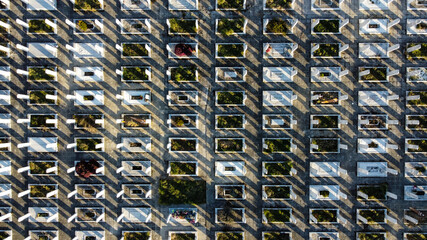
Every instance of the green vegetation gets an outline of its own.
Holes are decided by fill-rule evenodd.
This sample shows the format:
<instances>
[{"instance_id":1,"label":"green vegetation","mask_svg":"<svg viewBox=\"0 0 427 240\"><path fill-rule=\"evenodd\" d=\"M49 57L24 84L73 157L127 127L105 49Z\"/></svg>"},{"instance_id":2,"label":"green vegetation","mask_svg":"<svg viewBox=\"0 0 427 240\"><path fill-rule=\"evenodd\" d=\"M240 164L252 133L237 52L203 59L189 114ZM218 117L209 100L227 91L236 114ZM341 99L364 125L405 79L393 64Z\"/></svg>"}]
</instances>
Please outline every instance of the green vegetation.
<instances>
[{"instance_id":1,"label":"green vegetation","mask_svg":"<svg viewBox=\"0 0 427 240\"><path fill-rule=\"evenodd\" d=\"M124 235L124 240L149 240L150 238L150 232L126 232L122 235Z\"/></svg>"},{"instance_id":2,"label":"green vegetation","mask_svg":"<svg viewBox=\"0 0 427 240\"><path fill-rule=\"evenodd\" d=\"M271 9L276 9L280 10L287 9L291 9L292 7L292 0L266 0L266 6L264 7Z\"/></svg>"},{"instance_id":3,"label":"green vegetation","mask_svg":"<svg viewBox=\"0 0 427 240\"><path fill-rule=\"evenodd\" d=\"M46 198L48 193L52 192L52 191L56 190L56 185L31 185L30 188L30 197L35 198ZM57 197L56 195L53 197Z\"/></svg>"},{"instance_id":4,"label":"green vegetation","mask_svg":"<svg viewBox=\"0 0 427 240\"><path fill-rule=\"evenodd\" d=\"M420 106L426 106L427 104L427 91L410 91L409 93L408 91L408 96L420 95L420 99L416 100L409 100L407 101L409 105Z\"/></svg>"},{"instance_id":5,"label":"green vegetation","mask_svg":"<svg viewBox=\"0 0 427 240\"><path fill-rule=\"evenodd\" d=\"M264 239L262 240L291 240L290 234L285 232L264 232Z\"/></svg>"},{"instance_id":6,"label":"green vegetation","mask_svg":"<svg viewBox=\"0 0 427 240\"><path fill-rule=\"evenodd\" d=\"M172 116L171 119L171 125L175 127L183 127L185 125L185 121L186 119L184 117L180 116Z\"/></svg>"},{"instance_id":7,"label":"green vegetation","mask_svg":"<svg viewBox=\"0 0 427 240\"><path fill-rule=\"evenodd\" d=\"M124 116L123 121L123 127L128 128L138 128L149 127L149 122L148 124L147 120L150 119L149 115L141 115L135 114L137 115L128 114Z\"/></svg>"},{"instance_id":8,"label":"green vegetation","mask_svg":"<svg viewBox=\"0 0 427 240\"><path fill-rule=\"evenodd\" d=\"M323 128L327 129L332 128L339 128L339 118L338 116L334 116L327 115L323 116L313 116L313 120L316 120L320 122L317 124L313 124L313 128Z\"/></svg>"},{"instance_id":9,"label":"green vegetation","mask_svg":"<svg viewBox=\"0 0 427 240\"><path fill-rule=\"evenodd\" d=\"M339 103L339 93L337 92L313 92L313 95L317 95L321 96L316 100L313 100L312 103L314 104L331 105L335 105Z\"/></svg>"},{"instance_id":10,"label":"green vegetation","mask_svg":"<svg viewBox=\"0 0 427 240\"><path fill-rule=\"evenodd\" d=\"M55 104L55 100L49 99L46 98L46 95L55 95L55 91L53 90L32 90L29 92L30 104Z\"/></svg>"},{"instance_id":11,"label":"green vegetation","mask_svg":"<svg viewBox=\"0 0 427 240\"><path fill-rule=\"evenodd\" d=\"M319 23L313 28L313 32L318 33L338 33L339 31L340 20L336 19L331 19L327 20L319 20Z\"/></svg>"},{"instance_id":12,"label":"green vegetation","mask_svg":"<svg viewBox=\"0 0 427 240\"><path fill-rule=\"evenodd\" d=\"M217 233L217 237L216 240L243 240L243 234L239 232L219 232L221 233Z\"/></svg>"},{"instance_id":13,"label":"green vegetation","mask_svg":"<svg viewBox=\"0 0 427 240\"><path fill-rule=\"evenodd\" d=\"M226 129L231 128L229 129L238 128L243 128L243 115L234 115L232 116L218 116L217 119L217 128L224 128Z\"/></svg>"},{"instance_id":14,"label":"green vegetation","mask_svg":"<svg viewBox=\"0 0 427 240\"><path fill-rule=\"evenodd\" d=\"M244 191L242 186L218 186L217 197L220 199L230 198L239 199L243 198L243 191Z\"/></svg>"},{"instance_id":15,"label":"green vegetation","mask_svg":"<svg viewBox=\"0 0 427 240\"><path fill-rule=\"evenodd\" d=\"M30 67L28 70L29 74L28 76L28 80L35 81L51 81L55 80L55 76L53 75L47 74L45 71L47 70L56 71L55 67Z\"/></svg>"},{"instance_id":16,"label":"green vegetation","mask_svg":"<svg viewBox=\"0 0 427 240\"><path fill-rule=\"evenodd\" d=\"M339 55L339 44L335 43L336 44L329 44L321 43L323 44L318 44L319 46L319 48L313 52L313 56L316 57L338 57ZM313 45L316 46L316 45L317 44Z\"/></svg>"},{"instance_id":17,"label":"green vegetation","mask_svg":"<svg viewBox=\"0 0 427 240\"><path fill-rule=\"evenodd\" d=\"M91 129L93 130L96 129L102 128L102 124L99 124L95 122L98 119L102 119L102 115L98 114L99 115L89 114L75 114L77 115L73 115L73 119L77 120L76 121L76 127L80 128Z\"/></svg>"},{"instance_id":18,"label":"green vegetation","mask_svg":"<svg viewBox=\"0 0 427 240\"><path fill-rule=\"evenodd\" d=\"M79 139L76 139L77 148L76 146L77 151L83 152L96 151L102 151L101 147L97 149L96 146L97 144L101 144L103 142L102 139L90 138L77 138Z\"/></svg>"},{"instance_id":19,"label":"green vegetation","mask_svg":"<svg viewBox=\"0 0 427 240\"><path fill-rule=\"evenodd\" d=\"M290 152L291 150L291 140L289 139L265 139L264 144L268 145L267 146L267 148L264 148L263 146L263 151L266 153L277 153Z\"/></svg>"},{"instance_id":20,"label":"green vegetation","mask_svg":"<svg viewBox=\"0 0 427 240\"><path fill-rule=\"evenodd\" d=\"M385 200L386 198L386 194L388 187L387 183L382 183L384 184L369 186L362 186L358 187L358 191L368 195L368 199L373 200ZM358 199L361 199L359 196Z\"/></svg>"},{"instance_id":21,"label":"green vegetation","mask_svg":"<svg viewBox=\"0 0 427 240\"><path fill-rule=\"evenodd\" d=\"M244 92L238 92L228 91L226 92L217 92L217 104L226 105L230 104L231 105L241 105L243 104L244 96Z\"/></svg>"},{"instance_id":22,"label":"green vegetation","mask_svg":"<svg viewBox=\"0 0 427 240\"><path fill-rule=\"evenodd\" d=\"M275 18L273 19L269 19L267 24L266 27L266 33L269 33L286 35L289 31L291 27L289 21L287 20Z\"/></svg>"},{"instance_id":23,"label":"green vegetation","mask_svg":"<svg viewBox=\"0 0 427 240\"><path fill-rule=\"evenodd\" d=\"M170 174L173 175L194 175L196 174L196 170L197 164L193 162L178 162L174 161L176 162L170 162L170 166L171 170Z\"/></svg>"},{"instance_id":24,"label":"green vegetation","mask_svg":"<svg viewBox=\"0 0 427 240\"><path fill-rule=\"evenodd\" d=\"M288 209L264 209L263 212L264 215L267 220L267 222L272 223L285 223L290 221L291 211Z\"/></svg>"},{"instance_id":25,"label":"green vegetation","mask_svg":"<svg viewBox=\"0 0 427 240\"><path fill-rule=\"evenodd\" d=\"M1 50L0 51L0 57L8 57L8 52ZM0 45L4 47L9 47L7 42L1 42Z\"/></svg>"},{"instance_id":26,"label":"green vegetation","mask_svg":"<svg viewBox=\"0 0 427 240\"><path fill-rule=\"evenodd\" d=\"M319 192L320 196L322 196L324 198L328 198L330 194L331 193L327 190L322 190L320 191Z\"/></svg>"},{"instance_id":27,"label":"green vegetation","mask_svg":"<svg viewBox=\"0 0 427 240\"><path fill-rule=\"evenodd\" d=\"M220 9L236 9L240 10L244 9L244 0L217 0L217 8Z\"/></svg>"},{"instance_id":28,"label":"green vegetation","mask_svg":"<svg viewBox=\"0 0 427 240\"><path fill-rule=\"evenodd\" d=\"M238 223L243 222L244 216L244 210L235 208L228 207L224 207L226 208L217 209L216 214L217 221L223 223Z\"/></svg>"},{"instance_id":29,"label":"green vegetation","mask_svg":"<svg viewBox=\"0 0 427 240\"><path fill-rule=\"evenodd\" d=\"M5 143L10 143L10 139L7 137L3 137L1 138L0 139L0 144ZM9 151L9 147L2 147L4 148L0 148L0 151L4 152L5 151Z\"/></svg>"},{"instance_id":30,"label":"green vegetation","mask_svg":"<svg viewBox=\"0 0 427 240\"><path fill-rule=\"evenodd\" d=\"M358 234L358 238L361 240L386 240L385 235L380 233L362 233L362 232Z\"/></svg>"},{"instance_id":31,"label":"green vegetation","mask_svg":"<svg viewBox=\"0 0 427 240\"><path fill-rule=\"evenodd\" d=\"M197 67L193 66L189 67L178 66L180 67L171 68L171 79L172 81L181 82L192 82L197 81L197 77L196 73L197 71Z\"/></svg>"},{"instance_id":32,"label":"green vegetation","mask_svg":"<svg viewBox=\"0 0 427 240\"><path fill-rule=\"evenodd\" d=\"M427 238L427 234L425 233L410 233L406 234L406 239L409 240L426 240Z\"/></svg>"},{"instance_id":33,"label":"green vegetation","mask_svg":"<svg viewBox=\"0 0 427 240\"><path fill-rule=\"evenodd\" d=\"M217 151L220 152L239 152L243 151L243 143L244 145L243 139L217 139Z\"/></svg>"},{"instance_id":34,"label":"green vegetation","mask_svg":"<svg viewBox=\"0 0 427 240\"><path fill-rule=\"evenodd\" d=\"M11 237L10 236L9 232L5 231L1 231L0 234L0 240L3 240L9 238L7 237Z\"/></svg>"},{"instance_id":35,"label":"green vegetation","mask_svg":"<svg viewBox=\"0 0 427 240\"><path fill-rule=\"evenodd\" d=\"M198 29L197 28L195 19L181 19L173 18L168 20L170 25L169 31L172 33L176 33L185 34L185 33L190 34L196 34Z\"/></svg>"},{"instance_id":36,"label":"green vegetation","mask_svg":"<svg viewBox=\"0 0 427 240\"><path fill-rule=\"evenodd\" d=\"M427 170L425 166L416 166L413 168L419 172L419 173L423 173Z\"/></svg>"},{"instance_id":37,"label":"green vegetation","mask_svg":"<svg viewBox=\"0 0 427 240\"><path fill-rule=\"evenodd\" d=\"M197 141L194 139L172 139L170 140L171 144L171 151L195 151L197 150L196 145L197 147Z\"/></svg>"},{"instance_id":38,"label":"green vegetation","mask_svg":"<svg viewBox=\"0 0 427 240\"><path fill-rule=\"evenodd\" d=\"M171 235L171 239L169 240L194 240L196 239L196 235L193 233L172 233Z\"/></svg>"},{"instance_id":39,"label":"green vegetation","mask_svg":"<svg viewBox=\"0 0 427 240\"><path fill-rule=\"evenodd\" d=\"M427 140L417 139L419 140L407 140L408 145L409 144L418 146L418 149L407 148L408 152L416 152L423 153L427 152Z\"/></svg>"},{"instance_id":40,"label":"green vegetation","mask_svg":"<svg viewBox=\"0 0 427 240\"><path fill-rule=\"evenodd\" d=\"M229 36L236 33L242 33L244 32L244 28L245 18L230 19L226 18L223 18L218 20L217 32L221 33L222 35Z\"/></svg>"},{"instance_id":41,"label":"green vegetation","mask_svg":"<svg viewBox=\"0 0 427 240\"><path fill-rule=\"evenodd\" d=\"M338 212L337 210L328 210L322 209L320 210L312 210L312 216L320 223L333 223L337 222Z\"/></svg>"},{"instance_id":42,"label":"green vegetation","mask_svg":"<svg viewBox=\"0 0 427 240\"><path fill-rule=\"evenodd\" d=\"M329 139L315 138L313 139L312 140L312 144L314 144L318 146L318 148L316 149L312 148L312 152L325 153L337 153L339 150L339 143L338 139Z\"/></svg>"},{"instance_id":43,"label":"green vegetation","mask_svg":"<svg viewBox=\"0 0 427 240\"><path fill-rule=\"evenodd\" d=\"M53 172L47 173L47 170L56 166L56 162L50 161L32 161L29 163L30 169L30 174L50 174L54 175L55 173Z\"/></svg>"},{"instance_id":44,"label":"green vegetation","mask_svg":"<svg viewBox=\"0 0 427 240\"><path fill-rule=\"evenodd\" d=\"M125 43L122 45L123 47L122 55L125 57L145 57L149 56L149 53L145 46L148 44L142 43Z\"/></svg>"},{"instance_id":45,"label":"green vegetation","mask_svg":"<svg viewBox=\"0 0 427 240\"><path fill-rule=\"evenodd\" d=\"M289 199L290 197L290 192L291 190L289 186L265 186L264 189L264 191L269 199Z\"/></svg>"},{"instance_id":46,"label":"green vegetation","mask_svg":"<svg viewBox=\"0 0 427 240\"><path fill-rule=\"evenodd\" d=\"M32 19L34 20L29 20L28 24L29 24L28 32L33 33L39 33L39 34L43 33L47 34L48 33L54 33L54 28L46 23L45 20L46 19L36 19L38 20ZM53 21L53 19L49 19L52 21Z\"/></svg>"},{"instance_id":47,"label":"green vegetation","mask_svg":"<svg viewBox=\"0 0 427 240\"><path fill-rule=\"evenodd\" d=\"M145 81L149 80L149 77L147 73L146 72L147 69L150 69L147 67L123 67L123 80L126 81Z\"/></svg>"},{"instance_id":48,"label":"green vegetation","mask_svg":"<svg viewBox=\"0 0 427 240\"><path fill-rule=\"evenodd\" d=\"M407 46L407 48L409 48L413 47L417 45L421 45L421 48L417 50L411 52L407 52L407 57L408 59L417 58L427 59L427 43L409 43Z\"/></svg>"},{"instance_id":49,"label":"green vegetation","mask_svg":"<svg viewBox=\"0 0 427 240\"><path fill-rule=\"evenodd\" d=\"M233 58L244 57L244 44L218 44L217 47L217 56L220 57L229 58Z\"/></svg>"},{"instance_id":50,"label":"green vegetation","mask_svg":"<svg viewBox=\"0 0 427 240\"><path fill-rule=\"evenodd\" d=\"M278 162L265 162L264 165L266 172L265 174L271 176L286 176L290 175L291 170L293 166L293 163L290 161L282 161Z\"/></svg>"},{"instance_id":51,"label":"green vegetation","mask_svg":"<svg viewBox=\"0 0 427 240\"><path fill-rule=\"evenodd\" d=\"M102 8L101 4L99 0L75 0L74 9L78 10L87 11L94 11L98 10Z\"/></svg>"},{"instance_id":52,"label":"green vegetation","mask_svg":"<svg viewBox=\"0 0 427 240\"><path fill-rule=\"evenodd\" d=\"M381 209L366 209L362 210L359 210L359 215L367 219L369 224L376 223L380 223L385 222L385 214L386 216L385 210Z\"/></svg>"},{"instance_id":53,"label":"green vegetation","mask_svg":"<svg viewBox=\"0 0 427 240\"><path fill-rule=\"evenodd\" d=\"M39 128L51 128L55 127L55 124L53 123L46 123L46 120L51 119L55 119L55 115L31 115L30 118L30 127Z\"/></svg>"},{"instance_id":54,"label":"green vegetation","mask_svg":"<svg viewBox=\"0 0 427 240\"><path fill-rule=\"evenodd\" d=\"M176 179L172 180L168 179L161 179L159 189L159 203L163 205L178 204L202 204L206 203L206 182L202 180L198 180L194 181Z\"/></svg>"},{"instance_id":55,"label":"green vegetation","mask_svg":"<svg viewBox=\"0 0 427 240\"><path fill-rule=\"evenodd\" d=\"M369 74L363 76L362 75L360 79L364 81L385 81L387 78L387 68L385 67L374 67L372 68L360 68L360 72L367 70L371 71L370 72Z\"/></svg>"}]
</instances>

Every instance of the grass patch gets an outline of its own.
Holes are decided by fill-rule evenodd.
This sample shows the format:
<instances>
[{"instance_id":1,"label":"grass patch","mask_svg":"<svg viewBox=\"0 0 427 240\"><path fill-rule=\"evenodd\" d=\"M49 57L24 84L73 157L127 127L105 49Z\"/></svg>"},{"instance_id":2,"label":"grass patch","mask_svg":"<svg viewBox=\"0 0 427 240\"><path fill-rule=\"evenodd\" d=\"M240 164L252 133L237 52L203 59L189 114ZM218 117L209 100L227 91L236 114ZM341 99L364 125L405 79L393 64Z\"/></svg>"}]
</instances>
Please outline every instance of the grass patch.
<instances>
[{"instance_id":1,"label":"grass patch","mask_svg":"<svg viewBox=\"0 0 427 240\"><path fill-rule=\"evenodd\" d=\"M332 128L338 128L339 126L339 120L338 122L339 117L337 116L329 116L325 115L327 116L313 116L313 120L316 120L320 122L317 124L313 124L313 128L323 128L327 129Z\"/></svg>"},{"instance_id":2,"label":"grass patch","mask_svg":"<svg viewBox=\"0 0 427 240\"><path fill-rule=\"evenodd\" d=\"M177 67L171 68L171 79L172 81L181 82L192 82L197 81L197 77L196 73L197 71L197 67L193 66L189 67L186 67L181 66Z\"/></svg>"},{"instance_id":3,"label":"grass patch","mask_svg":"<svg viewBox=\"0 0 427 240\"><path fill-rule=\"evenodd\" d=\"M150 120L149 115L136 115L128 114L123 117L123 127L128 128L140 128L149 127L149 123L147 121L149 118Z\"/></svg>"},{"instance_id":4,"label":"grass patch","mask_svg":"<svg viewBox=\"0 0 427 240\"><path fill-rule=\"evenodd\" d=\"M384 240L386 239L384 234L376 233L359 233L358 236L359 239L362 240Z\"/></svg>"},{"instance_id":5,"label":"grass patch","mask_svg":"<svg viewBox=\"0 0 427 240\"><path fill-rule=\"evenodd\" d=\"M243 143L244 145L243 139L217 139L217 151L220 152L239 152L243 151Z\"/></svg>"},{"instance_id":6,"label":"grass patch","mask_svg":"<svg viewBox=\"0 0 427 240\"><path fill-rule=\"evenodd\" d=\"M181 19L173 18L169 20L170 27L169 30L171 33L190 34L196 34L197 32L196 20L192 19Z\"/></svg>"},{"instance_id":7,"label":"grass patch","mask_svg":"<svg viewBox=\"0 0 427 240\"><path fill-rule=\"evenodd\" d=\"M170 166L171 170L170 174L173 175L194 175L196 174L196 170L197 164L193 162L170 162Z\"/></svg>"},{"instance_id":8,"label":"grass patch","mask_svg":"<svg viewBox=\"0 0 427 240\"><path fill-rule=\"evenodd\" d=\"M217 0L217 8L220 9L236 9L240 10L244 9L244 0Z\"/></svg>"},{"instance_id":9,"label":"grass patch","mask_svg":"<svg viewBox=\"0 0 427 240\"><path fill-rule=\"evenodd\" d=\"M47 170L51 168L56 167L56 162L48 161L50 162L38 161L32 161L29 163L30 169L30 174L49 174L54 175L55 173L53 172L47 173Z\"/></svg>"},{"instance_id":10,"label":"grass patch","mask_svg":"<svg viewBox=\"0 0 427 240\"><path fill-rule=\"evenodd\" d=\"M362 186L358 187L358 191L368 195L368 199L373 200L385 200L386 198L386 194L388 187L387 183L382 183L384 184L369 186ZM359 196L358 199L361 199Z\"/></svg>"},{"instance_id":11,"label":"grass patch","mask_svg":"<svg viewBox=\"0 0 427 240\"><path fill-rule=\"evenodd\" d=\"M265 162L264 165L266 172L265 174L269 176L289 176L291 172L292 166L293 168L293 163L290 161L284 161L280 162Z\"/></svg>"},{"instance_id":12,"label":"grass patch","mask_svg":"<svg viewBox=\"0 0 427 240\"><path fill-rule=\"evenodd\" d=\"M323 209L321 210L312 210L312 216L320 223L333 223L337 222L338 212L337 210L327 210Z\"/></svg>"},{"instance_id":13,"label":"grass patch","mask_svg":"<svg viewBox=\"0 0 427 240\"><path fill-rule=\"evenodd\" d=\"M46 123L46 120L51 119L55 119L55 115L31 115L30 118L30 127L43 128L51 128L55 127L55 124L53 123Z\"/></svg>"},{"instance_id":14,"label":"grass patch","mask_svg":"<svg viewBox=\"0 0 427 240\"><path fill-rule=\"evenodd\" d=\"M28 80L35 81L51 81L55 80L55 76L46 73L46 70L55 71L55 67L30 67L28 70L29 74L28 76Z\"/></svg>"},{"instance_id":15,"label":"grass patch","mask_svg":"<svg viewBox=\"0 0 427 240\"><path fill-rule=\"evenodd\" d=\"M417 145L418 147L418 149L414 149L410 148L407 149L408 152L418 152L422 153L423 152L427 152L427 140L424 140L420 139L418 140L408 140L407 143L413 145Z\"/></svg>"},{"instance_id":16,"label":"grass patch","mask_svg":"<svg viewBox=\"0 0 427 240\"><path fill-rule=\"evenodd\" d=\"M244 57L244 44L218 44L217 47L217 56L220 57L236 58L240 57Z\"/></svg>"},{"instance_id":17,"label":"grass patch","mask_svg":"<svg viewBox=\"0 0 427 240\"><path fill-rule=\"evenodd\" d=\"M288 209L264 209L263 212L264 215L268 223L285 223L290 221L291 211Z\"/></svg>"},{"instance_id":18,"label":"grass patch","mask_svg":"<svg viewBox=\"0 0 427 240\"><path fill-rule=\"evenodd\" d=\"M268 20L268 22L265 29L266 33L279 34L286 35L289 31L291 27L288 20L281 19L277 18L272 19Z\"/></svg>"},{"instance_id":19,"label":"grass patch","mask_svg":"<svg viewBox=\"0 0 427 240\"><path fill-rule=\"evenodd\" d=\"M30 188L30 197L35 198L46 198L48 193L52 192L52 191L56 190L56 186L54 185L31 185ZM57 197L56 195L53 197Z\"/></svg>"},{"instance_id":20,"label":"grass patch","mask_svg":"<svg viewBox=\"0 0 427 240\"><path fill-rule=\"evenodd\" d=\"M96 146L97 144L101 144L102 143L102 139L88 139L84 138L86 139L76 139L77 148L76 146L77 151L81 151L85 152L92 151L102 151L102 148L97 149Z\"/></svg>"},{"instance_id":21,"label":"grass patch","mask_svg":"<svg viewBox=\"0 0 427 240\"><path fill-rule=\"evenodd\" d=\"M263 151L266 153L277 153L290 152L291 150L291 140L289 139L265 139L263 143L267 145L267 149L263 147Z\"/></svg>"},{"instance_id":22,"label":"grass patch","mask_svg":"<svg viewBox=\"0 0 427 240\"><path fill-rule=\"evenodd\" d=\"M289 199L290 197L291 188L288 186L265 186L264 189L264 191L269 199Z\"/></svg>"},{"instance_id":23,"label":"grass patch","mask_svg":"<svg viewBox=\"0 0 427 240\"><path fill-rule=\"evenodd\" d=\"M196 235L193 233L171 233L171 240L194 240L196 239Z\"/></svg>"},{"instance_id":24,"label":"grass patch","mask_svg":"<svg viewBox=\"0 0 427 240\"><path fill-rule=\"evenodd\" d=\"M30 104L55 104L55 100L49 99L46 98L46 95L55 95L55 91L53 90L32 90L29 92Z\"/></svg>"},{"instance_id":25,"label":"grass patch","mask_svg":"<svg viewBox=\"0 0 427 240\"><path fill-rule=\"evenodd\" d=\"M337 105L339 102L339 92L313 92L313 95L317 95L321 96L316 100L313 100L312 102L313 104L330 105Z\"/></svg>"},{"instance_id":26,"label":"grass patch","mask_svg":"<svg viewBox=\"0 0 427 240\"><path fill-rule=\"evenodd\" d=\"M263 237L264 235L264 239L262 240L291 240L290 234L285 232L264 232Z\"/></svg>"},{"instance_id":27,"label":"grass patch","mask_svg":"<svg viewBox=\"0 0 427 240\"><path fill-rule=\"evenodd\" d=\"M123 49L122 53L124 57L148 57L149 55L149 53L145 46L148 44L142 43L125 43L127 44L123 44Z\"/></svg>"},{"instance_id":28,"label":"grass patch","mask_svg":"<svg viewBox=\"0 0 427 240\"><path fill-rule=\"evenodd\" d=\"M244 93L242 92L238 92L228 91L226 92L217 92L217 104L226 105L230 104L231 105L242 105L244 100Z\"/></svg>"},{"instance_id":29,"label":"grass patch","mask_svg":"<svg viewBox=\"0 0 427 240\"><path fill-rule=\"evenodd\" d=\"M102 115L87 114L83 115L84 114L80 115L76 114L77 115L73 115L73 119L77 120L76 121L76 127L80 128L91 129L97 129L102 128L102 124L99 124L95 122L98 119L102 119Z\"/></svg>"},{"instance_id":30,"label":"grass patch","mask_svg":"<svg viewBox=\"0 0 427 240\"><path fill-rule=\"evenodd\" d=\"M124 238L124 240L149 240L150 238L150 232L124 232L123 236Z\"/></svg>"},{"instance_id":31,"label":"grass patch","mask_svg":"<svg viewBox=\"0 0 427 240\"><path fill-rule=\"evenodd\" d=\"M387 80L387 68L385 67L375 67L371 68L360 68L360 72L367 70L369 70L369 74L363 76L362 75L360 79L364 81L383 81Z\"/></svg>"},{"instance_id":32,"label":"grass patch","mask_svg":"<svg viewBox=\"0 0 427 240\"><path fill-rule=\"evenodd\" d=\"M417 50L411 52L407 52L407 55L408 59L417 58L427 59L427 43L410 43L407 45L407 49L413 47L417 45L421 45L421 48Z\"/></svg>"},{"instance_id":33,"label":"grass patch","mask_svg":"<svg viewBox=\"0 0 427 240\"><path fill-rule=\"evenodd\" d=\"M423 233L410 233L406 234L406 236L407 240L426 240L427 238L427 234Z\"/></svg>"},{"instance_id":34,"label":"grass patch","mask_svg":"<svg viewBox=\"0 0 427 240\"><path fill-rule=\"evenodd\" d=\"M124 67L123 70L123 80L126 81L145 81L149 80L149 77L147 73L145 72L150 68L144 67Z\"/></svg>"},{"instance_id":35,"label":"grass patch","mask_svg":"<svg viewBox=\"0 0 427 240\"><path fill-rule=\"evenodd\" d=\"M312 139L312 144L314 144L318 146L318 149L311 148L313 152L324 153L335 153L339 151L339 143L338 139L327 139L316 138Z\"/></svg>"},{"instance_id":36,"label":"grass patch","mask_svg":"<svg viewBox=\"0 0 427 240\"><path fill-rule=\"evenodd\" d=\"M339 55L339 44L318 44L319 46L319 48L313 52L313 56L316 57L338 57Z\"/></svg>"},{"instance_id":37,"label":"grass patch","mask_svg":"<svg viewBox=\"0 0 427 240\"><path fill-rule=\"evenodd\" d=\"M172 180L166 179L161 179L159 189L159 203L163 205L178 204L202 204L206 203L206 182L202 180L191 181L189 180L182 180L176 179Z\"/></svg>"},{"instance_id":38,"label":"grass patch","mask_svg":"<svg viewBox=\"0 0 427 240\"><path fill-rule=\"evenodd\" d=\"M74 9L78 10L87 11L95 11L101 9L101 4L99 0L75 0Z\"/></svg>"},{"instance_id":39,"label":"grass patch","mask_svg":"<svg viewBox=\"0 0 427 240\"><path fill-rule=\"evenodd\" d=\"M292 0L266 0L266 6L264 7L271 9L276 9L280 10L287 9L291 9L292 7Z\"/></svg>"},{"instance_id":40,"label":"grass patch","mask_svg":"<svg viewBox=\"0 0 427 240\"><path fill-rule=\"evenodd\" d=\"M384 210L368 209L364 209L366 210L359 210L359 215L367 219L368 221L368 223L380 223L385 222L385 215L386 215Z\"/></svg>"},{"instance_id":41,"label":"grass patch","mask_svg":"<svg viewBox=\"0 0 427 240\"><path fill-rule=\"evenodd\" d=\"M338 33L339 31L340 20L336 19L330 20L330 19L328 20L319 20L319 23L313 28L313 32L318 33Z\"/></svg>"},{"instance_id":42,"label":"grass patch","mask_svg":"<svg viewBox=\"0 0 427 240\"><path fill-rule=\"evenodd\" d=\"M218 116L217 119L217 128L233 129L236 128L243 128L243 116L241 115L236 115L234 116Z\"/></svg>"},{"instance_id":43,"label":"grass patch","mask_svg":"<svg viewBox=\"0 0 427 240\"><path fill-rule=\"evenodd\" d=\"M416 100L409 100L407 101L409 105L418 106L426 106L427 104L427 91L410 91L409 93L408 91L408 96L420 95L420 99Z\"/></svg>"},{"instance_id":44,"label":"grass patch","mask_svg":"<svg viewBox=\"0 0 427 240\"><path fill-rule=\"evenodd\" d=\"M235 208L227 207L223 208L217 209L216 214L217 221L223 223L236 223L243 222L244 216L244 210Z\"/></svg>"},{"instance_id":45,"label":"grass patch","mask_svg":"<svg viewBox=\"0 0 427 240\"><path fill-rule=\"evenodd\" d=\"M229 36L236 33L244 33L244 28L245 18L230 19L226 18L223 18L218 20L217 32L218 32L223 35L228 36Z\"/></svg>"},{"instance_id":46,"label":"grass patch","mask_svg":"<svg viewBox=\"0 0 427 240\"><path fill-rule=\"evenodd\" d=\"M32 19L34 20L29 20L28 25L29 23L29 27L28 29L29 33L36 33L41 34L54 33L54 28L46 23L45 20L46 19L36 19L38 20ZM53 21L53 19L50 19L50 21Z\"/></svg>"},{"instance_id":47,"label":"grass patch","mask_svg":"<svg viewBox=\"0 0 427 240\"><path fill-rule=\"evenodd\" d=\"M194 139L172 139L170 140L171 144L171 151L195 151L197 150L196 145L197 147L197 141Z\"/></svg>"},{"instance_id":48,"label":"grass patch","mask_svg":"<svg viewBox=\"0 0 427 240\"><path fill-rule=\"evenodd\" d=\"M421 115L417 116L408 116L408 120L418 120L419 122L419 124L418 125L414 125L408 124L408 128L415 129L426 129L427 127L427 115Z\"/></svg>"},{"instance_id":49,"label":"grass patch","mask_svg":"<svg viewBox=\"0 0 427 240\"><path fill-rule=\"evenodd\" d=\"M239 232L218 232L216 236L216 240L243 240L243 234Z\"/></svg>"},{"instance_id":50,"label":"grass patch","mask_svg":"<svg viewBox=\"0 0 427 240\"><path fill-rule=\"evenodd\" d=\"M244 191L242 186L219 186L218 188L217 195L219 199L231 198L235 199L239 199L243 198L243 195Z\"/></svg>"}]
</instances>

